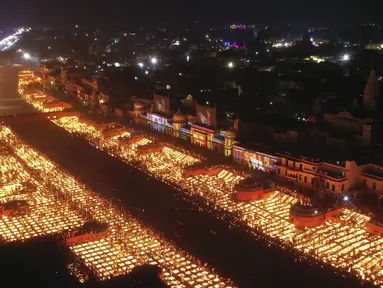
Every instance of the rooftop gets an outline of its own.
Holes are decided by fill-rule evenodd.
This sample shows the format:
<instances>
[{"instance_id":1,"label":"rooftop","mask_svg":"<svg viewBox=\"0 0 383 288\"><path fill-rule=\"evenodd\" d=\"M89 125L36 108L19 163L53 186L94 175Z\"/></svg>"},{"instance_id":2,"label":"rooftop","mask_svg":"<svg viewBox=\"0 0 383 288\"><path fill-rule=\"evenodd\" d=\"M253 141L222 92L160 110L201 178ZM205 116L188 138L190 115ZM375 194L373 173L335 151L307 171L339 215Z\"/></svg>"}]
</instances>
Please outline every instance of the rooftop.
<instances>
[{"instance_id":1,"label":"rooftop","mask_svg":"<svg viewBox=\"0 0 383 288\"><path fill-rule=\"evenodd\" d=\"M167 113L160 111L152 111L154 112L150 112L148 113L153 114L161 116L165 118L172 118L173 113L172 112L168 113Z\"/></svg>"},{"instance_id":2,"label":"rooftop","mask_svg":"<svg viewBox=\"0 0 383 288\"><path fill-rule=\"evenodd\" d=\"M330 169L322 168L319 171L324 173L329 176L333 178L337 178L340 179L345 177L344 172L340 170L338 171Z\"/></svg>"},{"instance_id":3,"label":"rooftop","mask_svg":"<svg viewBox=\"0 0 383 288\"><path fill-rule=\"evenodd\" d=\"M379 166L372 165L368 165L365 169L362 170L362 173L368 174L376 177L383 178L383 168Z\"/></svg>"}]
</instances>

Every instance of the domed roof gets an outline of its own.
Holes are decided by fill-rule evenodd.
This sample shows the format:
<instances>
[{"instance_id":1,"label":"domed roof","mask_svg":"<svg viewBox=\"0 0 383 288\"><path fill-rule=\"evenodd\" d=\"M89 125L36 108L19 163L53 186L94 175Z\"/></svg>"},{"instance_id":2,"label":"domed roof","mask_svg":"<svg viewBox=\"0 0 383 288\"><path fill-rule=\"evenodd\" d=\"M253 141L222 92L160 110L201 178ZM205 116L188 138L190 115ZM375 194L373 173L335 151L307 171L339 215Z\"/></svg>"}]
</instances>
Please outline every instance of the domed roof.
<instances>
[{"instance_id":1,"label":"domed roof","mask_svg":"<svg viewBox=\"0 0 383 288\"><path fill-rule=\"evenodd\" d=\"M145 103L143 102L144 101L138 100L134 103L134 109L137 110L143 110L145 107Z\"/></svg>"},{"instance_id":2,"label":"domed roof","mask_svg":"<svg viewBox=\"0 0 383 288\"><path fill-rule=\"evenodd\" d=\"M237 134L236 130L233 128L231 128L227 130L225 136L225 137L229 138L234 139L236 138Z\"/></svg>"},{"instance_id":3,"label":"domed roof","mask_svg":"<svg viewBox=\"0 0 383 288\"><path fill-rule=\"evenodd\" d=\"M173 116L173 122L180 123L184 122L186 121L186 117L179 109Z\"/></svg>"}]
</instances>

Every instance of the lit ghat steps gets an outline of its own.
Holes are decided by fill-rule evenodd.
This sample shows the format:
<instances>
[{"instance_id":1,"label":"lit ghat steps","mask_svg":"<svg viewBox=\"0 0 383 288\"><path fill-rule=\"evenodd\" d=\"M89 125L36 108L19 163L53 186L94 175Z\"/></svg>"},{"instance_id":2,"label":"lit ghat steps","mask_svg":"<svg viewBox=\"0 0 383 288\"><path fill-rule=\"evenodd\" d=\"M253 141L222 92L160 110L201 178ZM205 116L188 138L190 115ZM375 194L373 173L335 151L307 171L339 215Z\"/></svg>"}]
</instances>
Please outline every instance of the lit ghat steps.
<instances>
[{"instance_id":1,"label":"lit ghat steps","mask_svg":"<svg viewBox=\"0 0 383 288\"><path fill-rule=\"evenodd\" d=\"M233 201L233 186L244 178L233 171L223 170L216 176L201 175L183 178L183 167L200 162L200 160L170 148L164 148L160 151L141 155L136 153L136 145L128 145L120 148L117 155L129 163L139 162L145 167L146 171L156 177L172 183L182 188L185 193L204 198L215 207L232 213L247 223L248 227L253 228L254 234L260 231L287 244L292 245L298 250L311 256L337 267L346 269L364 279L368 279L378 285L383 285L383 241L366 232L364 227L365 223L369 221L369 217L346 209L339 217L339 222L329 221L322 225L314 228L298 229L289 221L290 206L298 200L292 196L277 192L266 199L248 203ZM93 128L84 128L83 135L94 145L102 148L107 152L111 149L115 149L116 144L106 144L102 137L94 136L98 132L89 132ZM54 123L70 131L70 127L65 126L63 121L58 120ZM140 143L147 144L151 140Z\"/></svg>"}]
</instances>

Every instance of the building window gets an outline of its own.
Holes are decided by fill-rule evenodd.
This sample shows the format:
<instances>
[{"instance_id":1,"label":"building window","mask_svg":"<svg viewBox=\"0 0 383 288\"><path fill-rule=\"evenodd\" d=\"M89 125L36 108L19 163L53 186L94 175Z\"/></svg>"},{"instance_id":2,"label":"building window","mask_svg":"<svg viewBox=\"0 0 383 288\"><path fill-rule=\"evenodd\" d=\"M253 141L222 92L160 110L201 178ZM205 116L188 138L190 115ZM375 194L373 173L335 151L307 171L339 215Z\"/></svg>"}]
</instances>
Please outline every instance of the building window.
<instances>
[{"instance_id":1,"label":"building window","mask_svg":"<svg viewBox=\"0 0 383 288\"><path fill-rule=\"evenodd\" d=\"M302 170L303 166L304 165L300 164L300 170Z\"/></svg>"},{"instance_id":2,"label":"building window","mask_svg":"<svg viewBox=\"0 0 383 288\"><path fill-rule=\"evenodd\" d=\"M332 190L334 193L335 189L335 185L332 185Z\"/></svg>"},{"instance_id":3,"label":"building window","mask_svg":"<svg viewBox=\"0 0 383 288\"><path fill-rule=\"evenodd\" d=\"M299 177L299 181L302 181L302 175L300 173Z\"/></svg>"},{"instance_id":4,"label":"building window","mask_svg":"<svg viewBox=\"0 0 383 288\"><path fill-rule=\"evenodd\" d=\"M363 179L363 185L364 185L368 184L366 183L366 179Z\"/></svg>"},{"instance_id":5,"label":"building window","mask_svg":"<svg viewBox=\"0 0 383 288\"><path fill-rule=\"evenodd\" d=\"M314 165L313 168L314 172L316 169L316 167Z\"/></svg>"},{"instance_id":6,"label":"building window","mask_svg":"<svg viewBox=\"0 0 383 288\"><path fill-rule=\"evenodd\" d=\"M277 171L278 175L281 175L281 172L279 167Z\"/></svg>"},{"instance_id":7,"label":"building window","mask_svg":"<svg viewBox=\"0 0 383 288\"><path fill-rule=\"evenodd\" d=\"M293 167L295 170L296 167L296 163L294 161L293 163Z\"/></svg>"},{"instance_id":8,"label":"building window","mask_svg":"<svg viewBox=\"0 0 383 288\"><path fill-rule=\"evenodd\" d=\"M326 189L329 189L329 182L326 182Z\"/></svg>"},{"instance_id":9,"label":"building window","mask_svg":"<svg viewBox=\"0 0 383 288\"><path fill-rule=\"evenodd\" d=\"M304 177L304 182L307 183L307 176Z\"/></svg>"},{"instance_id":10,"label":"building window","mask_svg":"<svg viewBox=\"0 0 383 288\"><path fill-rule=\"evenodd\" d=\"M285 170L285 176L287 176L287 170Z\"/></svg>"},{"instance_id":11,"label":"building window","mask_svg":"<svg viewBox=\"0 0 383 288\"><path fill-rule=\"evenodd\" d=\"M342 191L341 192L345 191L344 190L344 184L341 185L341 189Z\"/></svg>"},{"instance_id":12,"label":"building window","mask_svg":"<svg viewBox=\"0 0 383 288\"><path fill-rule=\"evenodd\" d=\"M373 190L376 190L376 183L374 182L373 181L372 186Z\"/></svg>"}]
</instances>

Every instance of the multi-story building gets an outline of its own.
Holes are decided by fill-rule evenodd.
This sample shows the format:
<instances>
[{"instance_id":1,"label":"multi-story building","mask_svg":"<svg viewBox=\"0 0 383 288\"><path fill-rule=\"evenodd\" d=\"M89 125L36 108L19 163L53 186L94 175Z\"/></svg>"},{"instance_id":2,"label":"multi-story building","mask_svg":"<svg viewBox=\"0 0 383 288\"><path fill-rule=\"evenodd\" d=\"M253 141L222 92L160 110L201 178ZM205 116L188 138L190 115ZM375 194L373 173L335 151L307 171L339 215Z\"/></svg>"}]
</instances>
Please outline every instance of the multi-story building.
<instances>
[{"instance_id":1,"label":"multi-story building","mask_svg":"<svg viewBox=\"0 0 383 288\"><path fill-rule=\"evenodd\" d=\"M288 154L277 154L276 175L295 183L299 187L314 189L320 184L323 189L331 193L351 192L358 193L362 191L368 191L379 195L383 194L383 166L370 163L358 166L355 161L350 161L338 162L334 164L313 159L309 159L304 157L294 157Z\"/></svg>"},{"instance_id":2,"label":"multi-story building","mask_svg":"<svg viewBox=\"0 0 383 288\"><path fill-rule=\"evenodd\" d=\"M319 188L328 192L336 194L346 192L359 193L357 192L369 190L378 194L383 194L383 167L375 164L365 164L360 166L354 161L347 160L343 161L336 161L332 163L321 160L300 156L294 156L290 153L267 153L261 149L255 150L247 148L240 143L236 141L236 130L232 128L226 130L220 130L196 120L189 124L188 116L178 111L171 117L168 113L166 117L158 113L146 113L146 107L150 106L149 102L145 104L141 99L135 103L135 109L131 115L136 118L138 123L144 123L153 129L164 132L166 130L166 134L185 139L194 144L233 157L233 162L246 166L252 169L263 171L268 173L272 173L290 182L295 183L297 188L303 188L309 190L314 190ZM166 125L166 129L158 128ZM151 119L155 116L156 120Z\"/></svg>"},{"instance_id":3,"label":"multi-story building","mask_svg":"<svg viewBox=\"0 0 383 288\"><path fill-rule=\"evenodd\" d=\"M360 171L358 182L358 185L359 183L361 189L368 190L375 193L379 195L383 194L383 167L378 165L369 163L359 167Z\"/></svg>"},{"instance_id":4,"label":"multi-story building","mask_svg":"<svg viewBox=\"0 0 383 288\"><path fill-rule=\"evenodd\" d=\"M278 152L277 156L276 171L276 175L287 179L295 183L299 187L315 189L319 185L328 191L336 193L350 191L351 187L355 184L355 177L358 173L358 168L355 162L351 161L346 161L343 163L332 164L327 162L323 162L319 160L300 157L295 157L288 154L279 154Z\"/></svg>"}]
</instances>

